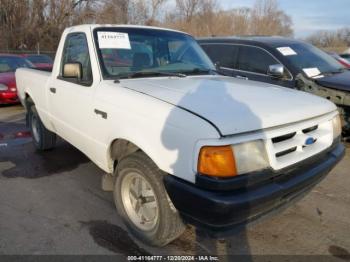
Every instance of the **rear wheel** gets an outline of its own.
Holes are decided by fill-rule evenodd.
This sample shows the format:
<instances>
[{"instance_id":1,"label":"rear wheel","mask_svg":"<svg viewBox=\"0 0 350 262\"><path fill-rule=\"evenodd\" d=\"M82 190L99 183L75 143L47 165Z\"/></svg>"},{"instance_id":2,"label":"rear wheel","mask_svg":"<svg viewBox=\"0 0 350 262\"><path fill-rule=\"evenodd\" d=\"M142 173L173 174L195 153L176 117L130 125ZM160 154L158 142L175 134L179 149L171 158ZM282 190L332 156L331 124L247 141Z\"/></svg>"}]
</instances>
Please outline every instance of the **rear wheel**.
<instances>
[{"instance_id":1,"label":"rear wheel","mask_svg":"<svg viewBox=\"0 0 350 262\"><path fill-rule=\"evenodd\" d=\"M29 113L29 124L31 131L34 145L36 149L42 151L51 149L55 146L56 142L56 134L55 134L47 129L45 127L40 119L40 118L34 105L33 104L30 108Z\"/></svg>"},{"instance_id":2,"label":"rear wheel","mask_svg":"<svg viewBox=\"0 0 350 262\"><path fill-rule=\"evenodd\" d=\"M117 209L127 227L134 236L150 245L157 246L163 246L170 242L182 234L185 229L185 226L179 214L171 202L167 194L163 184L163 179L164 173L158 169L156 165L146 155L141 152L137 152L120 161L117 170L117 177L114 190L114 198Z\"/></svg>"}]
</instances>

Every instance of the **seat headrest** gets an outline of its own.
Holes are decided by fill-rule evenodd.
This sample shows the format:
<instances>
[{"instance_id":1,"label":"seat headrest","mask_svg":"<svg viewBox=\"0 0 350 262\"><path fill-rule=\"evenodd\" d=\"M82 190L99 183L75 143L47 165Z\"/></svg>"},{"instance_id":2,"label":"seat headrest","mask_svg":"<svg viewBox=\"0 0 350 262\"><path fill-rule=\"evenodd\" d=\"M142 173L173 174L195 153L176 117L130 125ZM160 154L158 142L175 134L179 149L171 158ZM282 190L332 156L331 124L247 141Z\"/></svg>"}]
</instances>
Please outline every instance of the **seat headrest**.
<instances>
[{"instance_id":1,"label":"seat headrest","mask_svg":"<svg viewBox=\"0 0 350 262\"><path fill-rule=\"evenodd\" d=\"M133 67L140 68L141 68L145 67L150 66L150 62L151 62L149 55L146 53L138 52L133 55Z\"/></svg>"}]
</instances>

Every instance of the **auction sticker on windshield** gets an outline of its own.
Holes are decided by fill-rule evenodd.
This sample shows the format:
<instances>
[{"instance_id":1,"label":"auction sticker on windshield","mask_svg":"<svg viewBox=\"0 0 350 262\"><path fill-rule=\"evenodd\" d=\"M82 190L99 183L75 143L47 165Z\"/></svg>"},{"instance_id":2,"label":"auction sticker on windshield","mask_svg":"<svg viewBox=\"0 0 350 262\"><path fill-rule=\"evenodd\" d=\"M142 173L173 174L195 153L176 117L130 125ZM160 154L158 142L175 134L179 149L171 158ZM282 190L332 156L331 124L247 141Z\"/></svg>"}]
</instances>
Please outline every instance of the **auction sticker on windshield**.
<instances>
[{"instance_id":1,"label":"auction sticker on windshield","mask_svg":"<svg viewBox=\"0 0 350 262\"><path fill-rule=\"evenodd\" d=\"M131 49L131 47L128 34L127 33L115 32L98 32L98 40L100 49L111 49L109 48L118 49Z\"/></svg>"},{"instance_id":2,"label":"auction sticker on windshield","mask_svg":"<svg viewBox=\"0 0 350 262\"><path fill-rule=\"evenodd\" d=\"M309 77L315 77L320 75L321 73L318 68L304 68L303 70L305 74Z\"/></svg>"},{"instance_id":3,"label":"auction sticker on windshield","mask_svg":"<svg viewBox=\"0 0 350 262\"><path fill-rule=\"evenodd\" d=\"M297 53L290 47L280 47L276 49L283 55L286 56L297 55Z\"/></svg>"}]
</instances>

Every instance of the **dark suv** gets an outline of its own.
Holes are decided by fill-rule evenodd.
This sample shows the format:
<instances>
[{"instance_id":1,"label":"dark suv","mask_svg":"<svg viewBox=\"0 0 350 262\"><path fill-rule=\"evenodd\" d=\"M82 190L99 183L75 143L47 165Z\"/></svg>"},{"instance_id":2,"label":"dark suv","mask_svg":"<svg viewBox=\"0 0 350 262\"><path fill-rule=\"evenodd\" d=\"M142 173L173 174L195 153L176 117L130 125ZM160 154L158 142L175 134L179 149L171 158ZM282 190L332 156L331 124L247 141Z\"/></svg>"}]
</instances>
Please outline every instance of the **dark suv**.
<instances>
[{"instance_id":1,"label":"dark suv","mask_svg":"<svg viewBox=\"0 0 350 262\"><path fill-rule=\"evenodd\" d=\"M350 71L346 69L331 56L317 48L304 42L281 37L267 37L258 36L254 37L246 37L206 38L196 39L221 72L226 75L239 78L265 82L301 90L327 98L337 104L343 120L343 136L349 136L350 132Z\"/></svg>"}]
</instances>

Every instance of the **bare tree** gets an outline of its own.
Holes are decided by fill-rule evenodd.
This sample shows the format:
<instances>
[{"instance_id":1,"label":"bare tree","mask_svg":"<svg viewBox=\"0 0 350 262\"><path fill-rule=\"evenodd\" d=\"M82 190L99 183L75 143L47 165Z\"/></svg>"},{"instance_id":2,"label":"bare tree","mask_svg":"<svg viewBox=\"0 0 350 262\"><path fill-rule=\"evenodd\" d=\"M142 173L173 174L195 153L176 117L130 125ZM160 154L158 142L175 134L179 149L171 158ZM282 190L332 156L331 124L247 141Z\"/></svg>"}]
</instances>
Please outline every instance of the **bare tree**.
<instances>
[{"instance_id":1,"label":"bare tree","mask_svg":"<svg viewBox=\"0 0 350 262\"><path fill-rule=\"evenodd\" d=\"M125 24L129 23L129 18L128 14L129 10L130 0L103 0L98 3L99 7L99 9L96 13L96 23Z\"/></svg>"},{"instance_id":2,"label":"bare tree","mask_svg":"<svg viewBox=\"0 0 350 262\"><path fill-rule=\"evenodd\" d=\"M219 29L220 25L218 22L218 18L219 10L220 10L218 2L215 0L202 0L200 5L199 10L197 17L197 26L199 29L201 35L214 35Z\"/></svg>"},{"instance_id":3,"label":"bare tree","mask_svg":"<svg viewBox=\"0 0 350 262\"><path fill-rule=\"evenodd\" d=\"M350 28L342 28L342 29L331 31L318 31L314 33L305 39L307 41L318 47L331 51L339 52L343 52L344 50L350 46Z\"/></svg>"},{"instance_id":4,"label":"bare tree","mask_svg":"<svg viewBox=\"0 0 350 262\"><path fill-rule=\"evenodd\" d=\"M198 12L200 8L201 0L176 0L176 5L178 13L179 16L188 23L189 23Z\"/></svg>"},{"instance_id":5,"label":"bare tree","mask_svg":"<svg viewBox=\"0 0 350 262\"><path fill-rule=\"evenodd\" d=\"M131 0L129 4L129 22L133 24L135 24L156 25L160 23L157 18L160 11L163 6L167 1L168 0Z\"/></svg>"},{"instance_id":6,"label":"bare tree","mask_svg":"<svg viewBox=\"0 0 350 262\"><path fill-rule=\"evenodd\" d=\"M257 0L253 8L243 8L228 10L222 10L220 6L216 0L176 0L176 10L175 15L173 12L168 14L164 22L165 26L186 31L197 36L224 35L241 35L245 34L266 35L280 35L289 36L293 35L292 22L291 18L278 8L277 0Z\"/></svg>"},{"instance_id":7,"label":"bare tree","mask_svg":"<svg viewBox=\"0 0 350 262\"><path fill-rule=\"evenodd\" d=\"M28 11L30 6L30 2L28 0L18 1L4 0L0 0L0 21L1 27L0 29L2 37L6 37L5 43L4 43L7 49L25 47L25 42L27 35L28 23L27 18L28 20Z\"/></svg>"},{"instance_id":8,"label":"bare tree","mask_svg":"<svg viewBox=\"0 0 350 262\"><path fill-rule=\"evenodd\" d=\"M244 34L293 35L292 22L289 16L279 9L276 0L257 0L253 8L243 8L228 10L223 10L217 0L176 0L171 2L176 6L166 13L164 10L167 3L171 6L168 0L0 0L0 32L4 37L0 38L0 49L16 49L23 48L34 49L38 48L51 50L55 50L58 44L60 36L65 28L74 25L86 23L104 23L158 25L186 31L197 36L225 35ZM331 37L325 33L322 42L331 43L336 38L345 39L349 42L350 35L349 31L344 30Z\"/></svg>"},{"instance_id":9,"label":"bare tree","mask_svg":"<svg viewBox=\"0 0 350 262\"><path fill-rule=\"evenodd\" d=\"M251 33L255 35L273 35L273 34L286 36L290 36L293 34L292 25L292 19L281 10L279 9L278 4L276 0L257 0L251 12Z\"/></svg>"},{"instance_id":10,"label":"bare tree","mask_svg":"<svg viewBox=\"0 0 350 262\"><path fill-rule=\"evenodd\" d=\"M185 31L195 35L211 35L216 29L217 25L215 20L216 20L220 8L216 0L176 0L175 12L169 13L166 17L164 22L164 26L165 26Z\"/></svg>"},{"instance_id":11,"label":"bare tree","mask_svg":"<svg viewBox=\"0 0 350 262\"><path fill-rule=\"evenodd\" d=\"M63 30L68 26L94 21L94 7L98 0L22 0L18 1L6 0L0 0L0 20L1 26L0 30L2 35L6 35L6 43L1 43L0 49L26 49L35 49L39 47L52 50L56 48L58 43L59 38Z\"/></svg>"}]
</instances>

